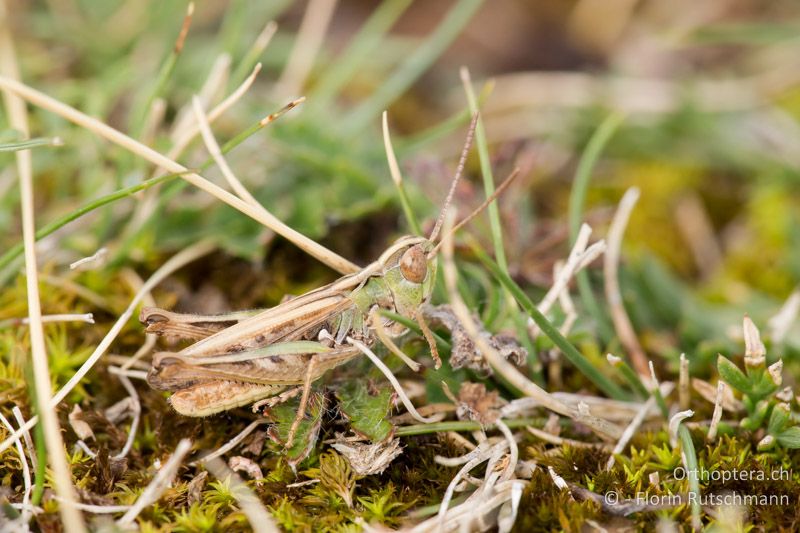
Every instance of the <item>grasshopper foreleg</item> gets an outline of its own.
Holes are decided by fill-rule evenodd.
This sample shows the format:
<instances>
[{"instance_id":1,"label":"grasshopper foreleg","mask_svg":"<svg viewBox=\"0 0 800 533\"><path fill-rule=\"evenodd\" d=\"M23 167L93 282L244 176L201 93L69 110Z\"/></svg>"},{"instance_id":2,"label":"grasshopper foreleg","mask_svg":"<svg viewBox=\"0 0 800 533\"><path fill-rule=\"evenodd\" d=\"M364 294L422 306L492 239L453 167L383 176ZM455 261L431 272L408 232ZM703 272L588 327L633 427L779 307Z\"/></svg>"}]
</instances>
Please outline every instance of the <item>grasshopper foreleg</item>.
<instances>
[{"instance_id":1,"label":"grasshopper foreleg","mask_svg":"<svg viewBox=\"0 0 800 533\"><path fill-rule=\"evenodd\" d=\"M417 308L415 314L415 318L422 331L431 351L431 355L434 360L434 367L437 371L441 367L442 363L433 334L426 321L421 308Z\"/></svg>"}]
</instances>

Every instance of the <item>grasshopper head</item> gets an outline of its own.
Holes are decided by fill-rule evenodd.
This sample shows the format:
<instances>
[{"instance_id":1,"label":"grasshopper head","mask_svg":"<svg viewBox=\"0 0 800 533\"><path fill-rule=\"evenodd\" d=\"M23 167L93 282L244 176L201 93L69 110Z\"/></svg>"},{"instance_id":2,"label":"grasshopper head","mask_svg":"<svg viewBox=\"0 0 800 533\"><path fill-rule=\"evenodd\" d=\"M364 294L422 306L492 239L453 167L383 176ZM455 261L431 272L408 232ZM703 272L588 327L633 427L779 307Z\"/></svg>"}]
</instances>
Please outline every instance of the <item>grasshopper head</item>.
<instances>
[{"instance_id":1,"label":"grasshopper head","mask_svg":"<svg viewBox=\"0 0 800 533\"><path fill-rule=\"evenodd\" d=\"M392 294L396 311L405 316L412 317L420 305L428 301L432 292L436 273L436 258L428 256L434 246L429 240L423 237L402 237L381 258L384 265L383 276Z\"/></svg>"}]
</instances>

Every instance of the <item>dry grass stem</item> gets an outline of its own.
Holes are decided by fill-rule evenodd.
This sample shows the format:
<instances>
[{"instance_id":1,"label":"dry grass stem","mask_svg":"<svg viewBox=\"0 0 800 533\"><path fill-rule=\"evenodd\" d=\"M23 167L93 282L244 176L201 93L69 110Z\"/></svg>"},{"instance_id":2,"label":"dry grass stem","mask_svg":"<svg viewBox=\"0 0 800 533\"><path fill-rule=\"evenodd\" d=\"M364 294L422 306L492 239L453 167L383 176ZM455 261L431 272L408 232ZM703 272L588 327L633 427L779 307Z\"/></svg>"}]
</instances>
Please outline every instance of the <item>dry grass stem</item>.
<instances>
[{"instance_id":1,"label":"dry grass stem","mask_svg":"<svg viewBox=\"0 0 800 533\"><path fill-rule=\"evenodd\" d=\"M230 55L226 53L219 54L213 64L205 81L196 95L192 100L197 97L200 101L203 109L207 108L216 100L218 96L225 88L230 73L231 59ZM182 106L173 122L171 137L174 139L182 131L190 130L196 121L195 120L194 102L187 102Z\"/></svg>"},{"instance_id":2,"label":"dry grass stem","mask_svg":"<svg viewBox=\"0 0 800 533\"><path fill-rule=\"evenodd\" d=\"M141 142L148 145L152 145L155 141L157 133L163 122L166 115L167 103L164 98L159 97L154 99L147 114L143 123L141 136L140 137Z\"/></svg>"},{"instance_id":3,"label":"dry grass stem","mask_svg":"<svg viewBox=\"0 0 800 533\"><path fill-rule=\"evenodd\" d=\"M678 430L682 421L694 415L694 410L686 410L684 411L680 411L676 413L670 418L668 430L670 439L670 445L675 449L678 445Z\"/></svg>"},{"instance_id":4,"label":"dry grass stem","mask_svg":"<svg viewBox=\"0 0 800 533\"><path fill-rule=\"evenodd\" d=\"M681 352L679 367L679 405L681 410L687 410L690 406L690 387L689 364L685 354Z\"/></svg>"},{"instance_id":5,"label":"dry grass stem","mask_svg":"<svg viewBox=\"0 0 800 533\"><path fill-rule=\"evenodd\" d=\"M17 81L0 75L0 88L11 91L37 106L52 112L130 151L155 165L165 168L169 172L179 174L185 180L245 214L281 235L314 257L335 270L344 274L357 272L361 269L351 262L341 257L291 228L266 211L262 211L183 166L115 129L85 114Z\"/></svg>"},{"instance_id":6,"label":"dry grass stem","mask_svg":"<svg viewBox=\"0 0 800 533\"><path fill-rule=\"evenodd\" d=\"M23 501L22 499L23 510L20 517L20 523L26 526L30 518L29 516L30 512L28 508L32 486L32 482L31 473L21 440L18 436L14 442L16 446L22 468L22 474L24 486ZM11 434L15 433L14 427L2 413L0 413L0 422Z\"/></svg>"},{"instance_id":7,"label":"dry grass stem","mask_svg":"<svg viewBox=\"0 0 800 533\"><path fill-rule=\"evenodd\" d=\"M73 262L69 266L70 270L74 270L78 269L83 270L90 270L102 266L108 255L108 248L102 247L93 254L91 256L85 257Z\"/></svg>"},{"instance_id":8,"label":"dry grass stem","mask_svg":"<svg viewBox=\"0 0 800 533\"><path fill-rule=\"evenodd\" d=\"M127 528L133 526L135 519L144 509L157 501L170 484L177 473L183 459L191 449L191 441L188 439L181 439L171 457L164 463L133 505L128 510L117 522L116 525L121 528Z\"/></svg>"},{"instance_id":9,"label":"dry grass stem","mask_svg":"<svg viewBox=\"0 0 800 533\"><path fill-rule=\"evenodd\" d=\"M260 425L269 422L265 419L260 419L254 421L251 423L239 433L219 448L212 452L205 455L190 463L189 466L193 466L200 465L217 458L232 450Z\"/></svg>"},{"instance_id":10,"label":"dry grass stem","mask_svg":"<svg viewBox=\"0 0 800 533\"><path fill-rule=\"evenodd\" d=\"M553 284L537 306L538 310L543 314L547 314L557 300L567 314L562 329L562 334L569 331L577 316L568 291L569 284L574 275L587 266L604 252L606 248L605 242L601 240L588 247L588 241L592 231L591 227L587 224L583 224L580 229L574 245L564 265L560 268L556 267L556 273ZM529 334L534 338L538 336L539 328L530 317L528 323Z\"/></svg>"},{"instance_id":11,"label":"dry grass stem","mask_svg":"<svg viewBox=\"0 0 800 533\"><path fill-rule=\"evenodd\" d=\"M76 314L64 314L41 315L40 320L43 323L74 322L82 322L90 324L94 324L95 322L92 313ZM0 328L7 327L11 327L21 325L30 325L30 317L19 317L17 318L11 318L0 321Z\"/></svg>"},{"instance_id":12,"label":"dry grass stem","mask_svg":"<svg viewBox=\"0 0 800 533\"><path fill-rule=\"evenodd\" d=\"M122 372L116 372L110 368L109 371L117 375L126 391L129 395L131 410L131 422L128 436L122 450L118 454L114 456L115 461L121 459L127 456L133 446L141 416L141 405L138 394L135 388L128 377Z\"/></svg>"},{"instance_id":13,"label":"dry grass stem","mask_svg":"<svg viewBox=\"0 0 800 533\"><path fill-rule=\"evenodd\" d=\"M695 192L684 196L677 204L675 220L678 229L687 243L702 278L709 279L723 262L724 255L715 234L715 230L701 198Z\"/></svg>"},{"instance_id":14,"label":"dry grass stem","mask_svg":"<svg viewBox=\"0 0 800 533\"><path fill-rule=\"evenodd\" d=\"M578 317L578 314L573 301L568 290L562 290L559 294L558 298L559 304L564 312L565 316L563 323L559 328L559 332L565 337L568 336L574 324ZM554 277L559 278L565 268L563 262L559 261L554 266Z\"/></svg>"},{"instance_id":15,"label":"dry grass stem","mask_svg":"<svg viewBox=\"0 0 800 533\"><path fill-rule=\"evenodd\" d=\"M548 443L560 446L566 445L571 447L582 448L611 450L612 449L611 445L604 443L594 443L581 441L557 436L547 432L531 426L527 426L526 430L534 436Z\"/></svg>"},{"instance_id":16,"label":"dry grass stem","mask_svg":"<svg viewBox=\"0 0 800 533\"><path fill-rule=\"evenodd\" d=\"M210 110L207 115L209 124L212 124L226 111L236 103L247 92L254 82L262 67L260 63L255 65L249 76L225 99ZM200 129L198 123L193 122L185 124L185 128L178 130L173 130L172 136L173 140L173 147L167 152L167 157L171 159L176 159L199 133ZM163 175L167 171L160 169L153 174L153 177Z\"/></svg>"},{"instance_id":17,"label":"dry grass stem","mask_svg":"<svg viewBox=\"0 0 800 533\"><path fill-rule=\"evenodd\" d=\"M376 334L381 343L385 345L392 353L400 359L415 372L419 371L421 367L420 364L413 360L402 351L391 338L388 334L382 320L382 317L376 312L374 311L370 313L370 322L374 328Z\"/></svg>"},{"instance_id":18,"label":"dry grass stem","mask_svg":"<svg viewBox=\"0 0 800 533\"><path fill-rule=\"evenodd\" d=\"M403 180L399 165L394 151L389 132L387 112L385 110L382 114L382 126L384 145L391 176L394 182L398 186L402 186Z\"/></svg>"},{"instance_id":19,"label":"dry grass stem","mask_svg":"<svg viewBox=\"0 0 800 533\"><path fill-rule=\"evenodd\" d=\"M237 196L244 200L264 213L269 214L266 210L252 195L235 175L225 159L211 129L201 101L197 96L192 98L192 104L196 120L199 126L202 137L210 154L221 171L224 177Z\"/></svg>"},{"instance_id":20,"label":"dry grass stem","mask_svg":"<svg viewBox=\"0 0 800 533\"><path fill-rule=\"evenodd\" d=\"M722 403L726 387L725 383L720 379L717 384L717 390L711 422L708 429L707 440L711 442L715 440L722 414Z\"/></svg>"},{"instance_id":21,"label":"dry grass stem","mask_svg":"<svg viewBox=\"0 0 800 533\"><path fill-rule=\"evenodd\" d=\"M609 472L614 465L616 458L615 456L623 452L629 442L650 412L656 405L656 400L655 396L651 396L645 402L625 429L622 435L614 447L606 464L606 470ZM661 390L664 395L668 394L672 387L670 384L664 384Z\"/></svg>"},{"instance_id":22,"label":"dry grass stem","mask_svg":"<svg viewBox=\"0 0 800 533\"><path fill-rule=\"evenodd\" d=\"M37 411L42 416L46 446L56 494L63 499L63 504L58 507L66 531L78 533L86 530L81 514L75 507L76 498L59 425L55 410L49 407L51 395L51 382L43 324L38 282L38 270L35 243L35 212L31 150L20 150L15 153L20 190L27 298L32 362ZM0 6L0 72L14 83L20 77L12 37L9 26L7 5L4 1ZM10 126L20 132L25 139L30 136L25 102L8 91L2 92ZM19 442L20 433L12 431L11 442Z\"/></svg>"},{"instance_id":23,"label":"dry grass stem","mask_svg":"<svg viewBox=\"0 0 800 533\"><path fill-rule=\"evenodd\" d=\"M40 276L40 282L44 282L48 285L59 288L68 293L73 294L99 308L110 312L114 312L113 308L104 297L91 290L84 286L64 277L58 277L43 273Z\"/></svg>"},{"instance_id":24,"label":"dry grass stem","mask_svg":"<svg viewBox=\"0 0 800 533\"><path fill-rule=\"evenodd\" d=\"M538 310L544 314L548 313L560 294L567 286L575 272L586 249L592 229L589 225L584 223L581 227L572 249L570 252L566 263L554 281L551 287L537 306Z\"/></svg>"},{"instance_id":25,"label":"dry grass stem","mask_svg":"<svg viewBox=\"0 0 800 533\"><path fill-rule=\"evenodd\" d=\"M280 530L269 512L261 502L256 494L219 458L214 458L207 461L205 467L220 481L230 479L231 493L247 518L254 532L259 533L280 533Z\"/></svg>"},{"instance_id":26,"label":"dry grass stem","mask_svg":"<svg viewBox=\"0 0 800 533\"><path fill-rule=\"evenodd\" d=\"M34 471L37 469L38 464L38 460L34 443L29 431L25 430L22 434L23 440L24 440L31 466ZM23 430L26 425L26 421L19 406L13 406L12 412L19 427Z\"/></svg>"},{"instance_id":27,"label":"dry grass stem","mask_svg":"<svg viewBox=\"0 0 800 533\"><path fill-rule=\"evenodd\" d=\"M648 372L647 359L642 349L624 306L619 284L619 268L622 240L631 212L639 197L639 189L630 187L626 192L620 202L609 229L607 241L608 245L604 259L605 292L614 326L620 341L628 353L634 367L640 376L646 376Z\"/></svg>"},{"instance_id":28,"label":"dry grass stem","mask_svg":"<svg viewBox=\"0 0 800 533\"><path fill-rule=\"evenodd\" d=\"M301 91L318 54L334 13L338 0L309 0L302 20L295 39L295 43L282 73L273 90L273 97L279 100L295 96Z\"/></svg>"}]
</instances>

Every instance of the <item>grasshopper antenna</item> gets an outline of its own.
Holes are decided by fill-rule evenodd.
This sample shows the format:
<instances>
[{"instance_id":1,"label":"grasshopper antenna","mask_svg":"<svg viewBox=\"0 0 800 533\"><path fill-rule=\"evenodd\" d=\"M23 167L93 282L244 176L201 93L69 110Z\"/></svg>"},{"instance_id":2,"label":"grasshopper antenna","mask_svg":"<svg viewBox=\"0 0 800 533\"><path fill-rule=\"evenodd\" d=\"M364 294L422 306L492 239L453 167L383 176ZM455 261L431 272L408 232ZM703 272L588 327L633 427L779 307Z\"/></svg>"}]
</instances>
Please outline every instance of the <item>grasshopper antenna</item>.
<instances>
[{"instance_id":1,"label":"grasshopper antenna","mask_svg":"<svg viewBox=\"0 0 800 533\"><path fill-rule=\"evenodd\" d=\"M479 115L477 111L472 117L465 142L464 146L462 150L458 165L443 207L440 212L439 216L428 240L432 242L437 238L443 224L445 215L453 197L458 182L462 175L466 163L467 157L471 148Z\"/></svg>"},{"instance_id":2,"label":"grasshopper antenna","mask_svg":"<svg viewBox=\"0 0 800 533\"><path fill-rule=\"evenodd\" d=\"M495 190L485 201L466 217L459 222L450 230L450 234L452 235L468 223L476 216L479 214L501 194L502 194L512 182L520 173L520 170L517 166L511 173ZM438 251L442 244L442 239L429 253L427 257L433 257Z\"/></svg>"}]
</instances>

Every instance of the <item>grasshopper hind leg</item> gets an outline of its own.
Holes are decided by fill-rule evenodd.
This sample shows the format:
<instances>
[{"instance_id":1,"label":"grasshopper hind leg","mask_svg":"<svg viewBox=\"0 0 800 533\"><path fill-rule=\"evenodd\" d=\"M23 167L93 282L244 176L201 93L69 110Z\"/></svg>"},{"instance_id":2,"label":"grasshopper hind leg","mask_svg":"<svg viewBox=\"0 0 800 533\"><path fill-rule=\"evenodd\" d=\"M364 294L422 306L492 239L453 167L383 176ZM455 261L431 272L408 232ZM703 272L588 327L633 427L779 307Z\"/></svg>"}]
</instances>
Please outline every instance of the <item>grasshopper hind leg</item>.
<instances>
[{"instance_id":1,"label":"grasshopper hind leg","mask_svg":"<svg viewBox=\"0 0 800 533\"><path fill-rule=\"evenodd\" d=\"M278 394L287 387L282 385L247 383L219 380L199 384L174 392L169 400L174 409L179 413L185 416L202 417L249 404Z\"/></svg>"},{"instance_id":2,"label":"grasshopper hind leg","mask_svg":"<svg viewBox=\"0 0 800 533\"><path fill-rule=\"evenodd\" d=\"M306 372L304 384L302 390L302 394L297 414L291 426L287 437L286 446L287 449L291 449L294 443L294 438L301 422L305 414L309 396L315 368L317 363L317 358L312 358L309 364Z\"/></svg>"}]
</instances>

